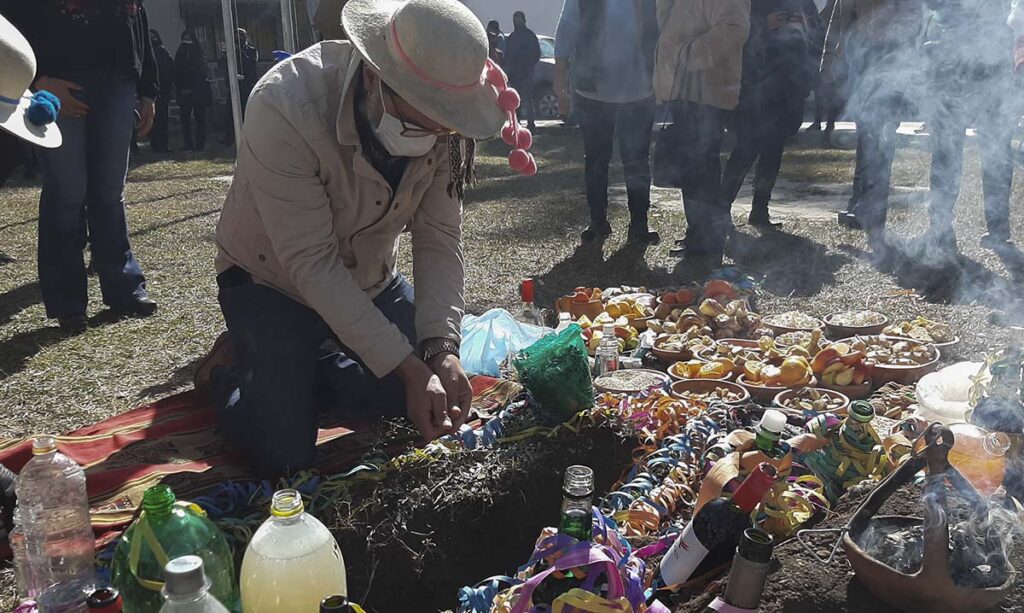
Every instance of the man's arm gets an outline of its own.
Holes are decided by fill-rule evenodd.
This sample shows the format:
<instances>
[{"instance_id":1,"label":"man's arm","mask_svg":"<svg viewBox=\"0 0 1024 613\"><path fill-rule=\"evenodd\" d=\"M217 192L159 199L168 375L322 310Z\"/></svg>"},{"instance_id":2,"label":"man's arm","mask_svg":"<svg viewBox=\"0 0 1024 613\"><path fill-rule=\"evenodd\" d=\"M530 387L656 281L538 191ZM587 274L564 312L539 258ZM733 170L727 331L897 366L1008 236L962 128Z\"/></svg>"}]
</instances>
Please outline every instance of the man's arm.
<instances>
[{"instance_id":1,"label":"man's arm","mask_svg":"<svg viewBox=\"0 0 1024 613\"><path fill-rule=\"evenodd\" d=\"M749 0L717 0L712 2L704 2L705 6L710 5L708 20L712 24L710 29L695 39L692 44L686 69L690 72L712 70L724 60L741 55L749 33L750 26L749 13L750 15Z\"/></svg>"}]
</instances>

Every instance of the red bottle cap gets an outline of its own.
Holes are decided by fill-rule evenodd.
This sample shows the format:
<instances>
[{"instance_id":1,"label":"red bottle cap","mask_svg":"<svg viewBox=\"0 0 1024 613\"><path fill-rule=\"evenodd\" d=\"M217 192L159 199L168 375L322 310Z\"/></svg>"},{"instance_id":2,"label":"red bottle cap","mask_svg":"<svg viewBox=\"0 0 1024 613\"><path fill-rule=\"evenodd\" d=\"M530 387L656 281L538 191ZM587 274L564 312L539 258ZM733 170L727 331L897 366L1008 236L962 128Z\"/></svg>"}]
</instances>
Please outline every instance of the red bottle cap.
<instances>
[{"instance_id":1,"label":"red bottle cap","mask_svg":"<svg viewBox=\"0 0 1024 613\"><path fill-rule=\"evenodd\" d=\"M732 503L746 513L751 513L763 499L774 483L777 476L777 469L772 465L766 462L758 465L736 490L732 498Z\"/></svg>"},{"instance_id":2,"label":"red bottle cap","mask_svg":"<svg viewBox=\"0 0 1024 613\"><path fill-rule=\"evenodd\" d=\"M524 303L533 303L535 295L535 281L532 279L524 279L521 284L521 298Z\"/></svg>"},{"instance_id":3,"label":"red bottle cap","mask_svg":"<svg viewBox=\"0 0 1024 613\"><path fill-rule=\"evenodd\" d=\"M121 613L123 609L122 599L117 589L113 588L102 588L94 591L87 599L87 607L90 612L109 613Z\"/></svg>"}]
</instances>

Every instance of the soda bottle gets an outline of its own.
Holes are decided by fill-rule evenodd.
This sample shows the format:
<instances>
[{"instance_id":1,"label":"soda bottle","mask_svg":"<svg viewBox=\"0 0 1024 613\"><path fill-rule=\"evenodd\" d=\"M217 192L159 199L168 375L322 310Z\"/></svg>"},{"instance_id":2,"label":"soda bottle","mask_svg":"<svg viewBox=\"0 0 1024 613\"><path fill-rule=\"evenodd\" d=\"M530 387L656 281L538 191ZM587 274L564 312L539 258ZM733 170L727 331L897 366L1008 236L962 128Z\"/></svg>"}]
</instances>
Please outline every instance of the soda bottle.
<instances>
[{"instance_id":1,"label":"soda bottle","mask_svg":"<svg viewBox=\"0 0 1024 613\"><path fill-rule=\"evenodd\" d=\"M158 613L229 613L227 608L209 593L211 583L204 571L204 560L198 556L190 555L176 558L167 563L164 570L166 581L162 593L165 601Z\"/></svg>"},{"instance_id":2,"label":"soda bottle","mask_svg":"<svg viewBox=\"0 0 1024 613\"><path fill-rule=\"evenodd\" d=\"M87 599L86 603L88 608L89 613L123 613L123 601L117 589L107 587L95 590Z\"/></svg>"},{"instance_id":3,"label":"soda bottle","mask_svg":"<svg viewBox=\"0 0 1024 613\"><path fill-rule=\"evenodd\" d=\"M242 602L245 613L290 613L300 611L316 611L325 597L337 594L347 594L346 572L341 551L336 541L324 525L312 515L305 513L301 495L295 489L280 490L274 494L271 507L271 517L262 524L253 537L244 556L241 573Z\"/></svg>"},{"instance_id":4,"label":"soda bottle","mask_svg":"<svg viewBox=\"0 0 1024 613\"><path fill-rule=\"evenodd\" d=\"M592 537L592 503L594 491L594 473L589 467L580 465L573 465L566 470L563 487L563 498L559 528L559 532L573 537L582 541L589 541Z\"/></svg>"},{"instance_id":5,"label":"soda bottle","mask_svg":"<svg viewBox=\"0 0 1024 613\"><path fill-rule=\"evenodd\" d=\"M332 595L322 600L320 604L319 611L321 613L352 613L353 609L346 596L340 595Z\"/></svg>"},{"instance_id":6,"label":"soda bottle","mask_svg":"<svg viewBox=\"0 0 1024 613\"><path fill-rule=\"evenodd\" d=\"M39 592L36 598L41 610L55 613L86 612L86 598L94 590L96 578L94 562L95 542L89 518L89 508L84 471L72 460L57 451L56 440L51 436L40 436L33 440L32 458L19 473L16 487L29 573Z\"/></svg>"},{"instance_id":7,"label":"soda bottle","mask_svg":"<svg viewBox=\"0 0 1024 613\"><path fill-rule=\"evenodd\" d=\"M223 534L196 506L177 502L175 494L169 486L157 485L146 490L143 497L142 514L125 532L115 552L112 570L112 584L121 591L126 613L146 613L159 610L165 601L161 593L163 587L165 566L172 559L183 556L196 555L203 559L206 575L212 583L211 592L220 602L236 611L241 604L236 584L232 550Z\"/></svg>"}]
</instances>

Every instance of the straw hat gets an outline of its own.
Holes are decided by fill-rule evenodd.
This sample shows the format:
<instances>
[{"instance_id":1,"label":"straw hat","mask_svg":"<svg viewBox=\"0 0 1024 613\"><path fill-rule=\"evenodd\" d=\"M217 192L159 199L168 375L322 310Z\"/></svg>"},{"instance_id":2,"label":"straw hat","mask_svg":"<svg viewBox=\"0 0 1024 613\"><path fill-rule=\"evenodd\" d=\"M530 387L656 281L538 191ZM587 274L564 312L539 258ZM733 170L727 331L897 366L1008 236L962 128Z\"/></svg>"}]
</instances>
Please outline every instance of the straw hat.
<instances>
[{"instance_id":1,"label":"straw hat","mask_svg":"<svg viewBox=\"0 0 1024 613\"><path fill-rule=\"evenodd\" d=\"M28 89L35 78L36 60L30 45L21 33L8 21L0 15L0 128L33 144L48 148L55 148L61 145L62 137L56 123L38 126L28 120L28 110L33 101L33 95Z\"/></svg>"},{"instance_id":2,"label":"straw hat","mask_svg":"<svg viewBox=\"0 0 1024 613\"><path fill-rule=\"evenodd\" d=\"M342 22L349 38L367 62L395 92L429 118L470 138L483 139L493 137L501 128L506 116L497 103L497 91L484 79L488 56L488 40L482 24L472 12L457 0L349 0L342 12Z\"/></svg>"}]
</instances>

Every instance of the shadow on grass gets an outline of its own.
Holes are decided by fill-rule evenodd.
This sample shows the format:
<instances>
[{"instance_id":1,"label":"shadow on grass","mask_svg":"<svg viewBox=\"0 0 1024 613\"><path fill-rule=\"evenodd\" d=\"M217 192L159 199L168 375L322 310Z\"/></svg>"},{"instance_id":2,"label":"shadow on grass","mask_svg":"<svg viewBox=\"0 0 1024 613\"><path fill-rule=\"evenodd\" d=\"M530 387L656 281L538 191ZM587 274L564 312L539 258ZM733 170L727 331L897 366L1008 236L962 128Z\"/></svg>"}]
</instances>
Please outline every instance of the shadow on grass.
<instances>
[{"instance_id":1,"label":"shadow on grass","mask_svg":"<svg viewBox=\"0 0 1024 613\"><path fill-rule=\"evenodd\" d=\"M810 296L835 283L835 273L851 259L843 255L829 252L825 246L806 237L778 231L764 231L759 238L736 230L727 247L727 252L745 272L763 275L762 288L771 293L782 296Z\"/></svg>"},{"instance_id":2,"label":"shadow on grass","mask_svg":"<svg viewBox=\"0 0 1024 613\"><path fill-rule=\"evenodd\" d=\"M0 381L20 372L31 358L43 350L64 340L65 336L56 326L39 329L18 334L0 343Z\"/></svg>"},{"instance_id":3,"label":"shadow on grass","mask_svg":"<svg viewBox=\"0 0 1024 613\"><path fill-rule=\"evenodd\" d=\"M216 208L191 214L186 216L157 223L130 232L130 237L139 237L179 224L211 215L220 214L221 206Z\"/></svg>"},{"instance_id":4,"label":"shadow on grass","mask_svg":"<svg viewBox=\"0 0 1024 613\"><path fill-rule=\"evenodd\" d=\"M14 316L30 306L37 304L41 302L41 292L38 282L33 282L28 284L15 288L0 295L0 326L9 323Z\"/></svg>"},{"instance_id":5,"label":"shadow on grass","mask_svg":"<svg viewBox=\"0 0 1024 613\"><path fill-rule=\"evenodd\" d=\"M188 383L192 382L194 375L199 363L203 360L205 356L199 356L187 363L175 369L165 382L142 389L139 393L137 399L142 400L148 398L160 398Z\"/></svg>"}]
</instances>

